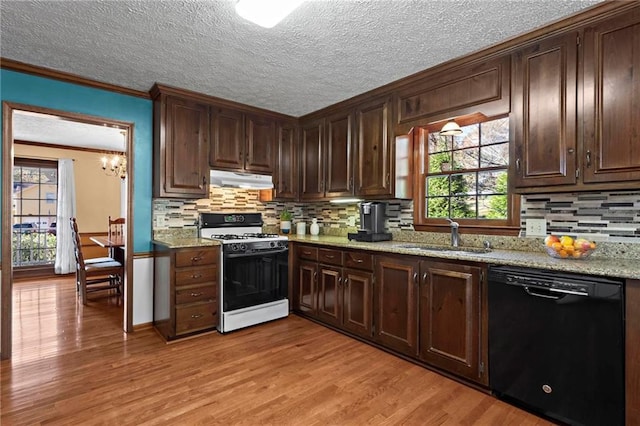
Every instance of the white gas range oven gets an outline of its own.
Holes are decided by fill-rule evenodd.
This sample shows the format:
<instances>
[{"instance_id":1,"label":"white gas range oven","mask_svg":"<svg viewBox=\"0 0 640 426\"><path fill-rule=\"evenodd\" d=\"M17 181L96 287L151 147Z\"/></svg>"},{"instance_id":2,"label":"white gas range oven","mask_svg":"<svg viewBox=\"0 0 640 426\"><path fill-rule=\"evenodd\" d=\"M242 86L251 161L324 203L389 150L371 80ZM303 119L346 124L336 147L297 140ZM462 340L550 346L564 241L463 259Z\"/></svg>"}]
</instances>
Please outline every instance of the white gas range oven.
<instances>
[{"instance_id":1,"label":"white gas range oven","mask_svg":"<svg viewBox=\"0 0 640 426\"><path fill-rule=\"evenodd\" d=\"M222 259L221 263L219 321L218 330L223 333L287 316L289 312L288 289L288 242L286 237L275 234L262 233L262 213L201 213L199 223L199 237L219 240L222 244Z\"/></svg>"}]
</instances>

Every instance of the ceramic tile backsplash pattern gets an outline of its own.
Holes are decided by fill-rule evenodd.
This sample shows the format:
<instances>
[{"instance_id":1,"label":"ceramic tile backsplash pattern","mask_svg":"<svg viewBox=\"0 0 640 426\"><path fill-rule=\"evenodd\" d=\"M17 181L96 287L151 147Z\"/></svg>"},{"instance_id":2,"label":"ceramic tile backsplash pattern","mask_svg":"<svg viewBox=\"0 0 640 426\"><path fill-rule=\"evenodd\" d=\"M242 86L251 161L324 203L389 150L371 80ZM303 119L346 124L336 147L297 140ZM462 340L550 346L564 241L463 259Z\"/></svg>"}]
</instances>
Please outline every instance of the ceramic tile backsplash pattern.
<instances>
[{"instance_id":1,"label":"ceramic tile backsplash pattern","mask_svg":"<svg viewBox=\"0 0 640 426\"><path fill-rule=\"evenodd\" d=\"M155 199L153 208L154 222L154 233L159 230L192 229L195 236L198 212L262 212L266 230L278 233L280 212L286 207L293 215L293 222L303 221L307 222L307 233L312 218L317 218L321 228L321 234L343 236L359 228L359 214L357 204L332 204L328 202L304 203L261 202L259 191L211 187L209 199L189 200ZM556 234L586 234L588 239L640 243L640 191L621 192L577 193L523 196L521 206L521 235L525 236L525 222L527 218L546 218L548 232ZM391 233L407 236L413 229L413 202L404 200L388 200L387 205L387 228Z\"/></svg>"},{"instance_id":2,"label":"ceramic tile backsplash pattern","mask_svg":"<svg viewBox=\"0 0 640 426\"><path fill-rule=\"evenodd\" d=\"M524 233L526 218L546 218L548 233L559 234L587 234L589 239L616 241L637 241L640 237L640 191L627 191L623 192L579 193L532 195L523 196L521 206L521 227Z\"/></svg>"}]
</instances>

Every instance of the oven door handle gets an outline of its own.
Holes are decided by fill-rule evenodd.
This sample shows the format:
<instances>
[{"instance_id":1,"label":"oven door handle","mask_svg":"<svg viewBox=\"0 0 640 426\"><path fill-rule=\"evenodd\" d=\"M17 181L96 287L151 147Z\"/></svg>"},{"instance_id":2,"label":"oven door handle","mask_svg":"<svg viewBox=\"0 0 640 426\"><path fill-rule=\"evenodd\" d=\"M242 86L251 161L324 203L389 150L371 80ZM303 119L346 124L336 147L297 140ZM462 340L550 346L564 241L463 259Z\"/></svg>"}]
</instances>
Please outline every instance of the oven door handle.
<instances>
[{"instance_id":1,"label":"oven door handle","mask_svg":"<svg viewBox=\"0 0 640 426\"><path fill-rule=\"evenodd\" d=\"M223 253L223 259L231 259L249 257L253 257L265 255L271 255L283 253L289 251L286 248L281 250L276 250L262 251L247 253Z\"/></svg>"}]
</instances>

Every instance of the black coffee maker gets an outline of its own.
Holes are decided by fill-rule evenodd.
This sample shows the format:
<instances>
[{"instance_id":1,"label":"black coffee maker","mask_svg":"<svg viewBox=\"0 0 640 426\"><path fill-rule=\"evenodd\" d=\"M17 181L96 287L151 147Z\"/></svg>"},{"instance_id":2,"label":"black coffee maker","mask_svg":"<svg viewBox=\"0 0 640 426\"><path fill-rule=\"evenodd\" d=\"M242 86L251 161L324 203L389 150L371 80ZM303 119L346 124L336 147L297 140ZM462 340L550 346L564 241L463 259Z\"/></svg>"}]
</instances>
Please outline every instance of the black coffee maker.
<instances>
[{"instance_id":1,"label":"black coffee maker","mask_svg":"<svg viewBox=\"0 0 640 426\"><path fill-rule=\"evenodd\" d=\"M386 203L380 202L362 202L360 205L360 228L357 233L349 233L348 236L349 240L364 241L370 242L391 240L391 233L387 233L385 227L385 219Z\"/></svg>"}]
</instances>

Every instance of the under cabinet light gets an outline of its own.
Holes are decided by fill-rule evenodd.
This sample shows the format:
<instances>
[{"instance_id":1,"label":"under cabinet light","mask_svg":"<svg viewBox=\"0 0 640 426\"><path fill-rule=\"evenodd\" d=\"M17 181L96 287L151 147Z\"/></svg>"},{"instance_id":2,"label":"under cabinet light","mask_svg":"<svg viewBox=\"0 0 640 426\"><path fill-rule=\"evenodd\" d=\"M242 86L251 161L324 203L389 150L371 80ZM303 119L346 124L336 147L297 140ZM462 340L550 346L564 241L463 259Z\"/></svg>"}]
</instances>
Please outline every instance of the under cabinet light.
<instances>
[{"instance_id":1,"label":"under cabinet light","mask_svg":"<svg viewBox=\"0 0 640 426\"><path fill-rule=\"evenodd\" d=\"M265 28L272 28L299 6L303 0L238 0L235 7L237 14L247 20Z\"/></svg>"},{"instance_id":2,"label":"under cabinet light","mask_svg":"<svg viewBox=\"0 0 640 426\"><path fill-rule=\"evenodd\" d=\"M335 204L341 204L358 203L362 201L361 199L355 198L340 198L336 199L332 199L331 198L330 203Z\"/></svg>"}]
</instances>

